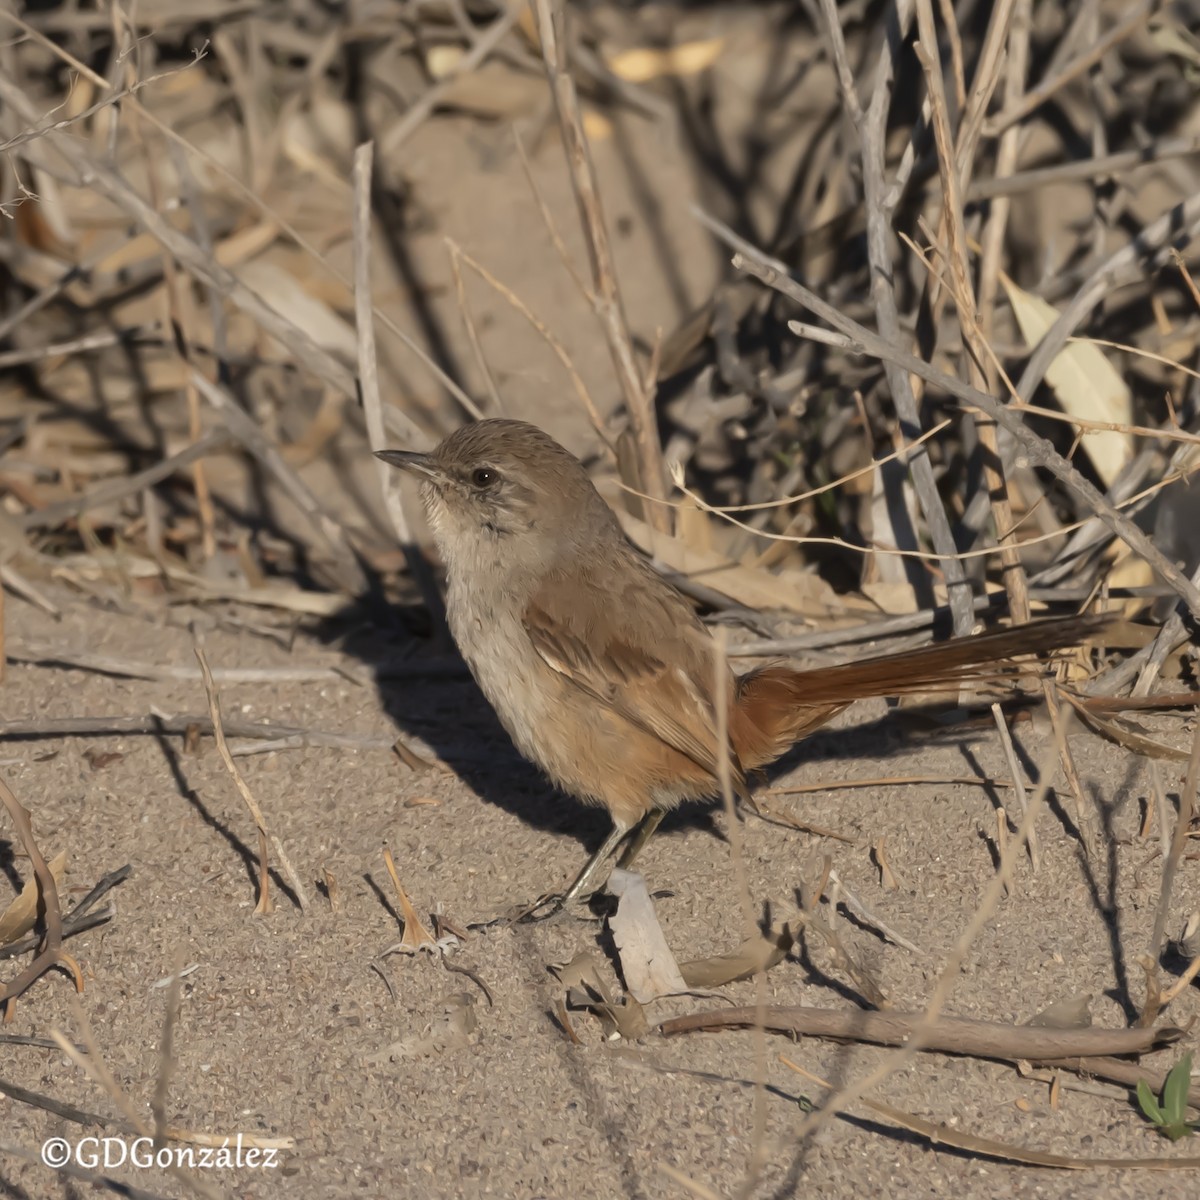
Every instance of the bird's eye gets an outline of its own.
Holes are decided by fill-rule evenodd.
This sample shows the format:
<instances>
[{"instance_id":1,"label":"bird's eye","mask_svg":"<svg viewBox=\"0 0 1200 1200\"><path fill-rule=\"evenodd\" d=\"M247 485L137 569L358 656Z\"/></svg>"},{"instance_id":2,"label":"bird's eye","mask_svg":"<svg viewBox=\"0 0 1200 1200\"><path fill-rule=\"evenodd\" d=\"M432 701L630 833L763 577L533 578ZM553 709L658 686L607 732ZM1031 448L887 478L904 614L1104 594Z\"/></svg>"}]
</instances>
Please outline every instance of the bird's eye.
<instances>
[{"instance_id":1,"label":"bird's eye","mask_svg":"<svg viewBox=\"0 0 1200 1200\"><path fill-rule=\"evenodd\" d=\"M471 476L471 481L474 486L481 489L487 488L493 485L497 480L498 476L496 472L489 468L481 467L472 471Z\"/></svg>"}]
</instances>

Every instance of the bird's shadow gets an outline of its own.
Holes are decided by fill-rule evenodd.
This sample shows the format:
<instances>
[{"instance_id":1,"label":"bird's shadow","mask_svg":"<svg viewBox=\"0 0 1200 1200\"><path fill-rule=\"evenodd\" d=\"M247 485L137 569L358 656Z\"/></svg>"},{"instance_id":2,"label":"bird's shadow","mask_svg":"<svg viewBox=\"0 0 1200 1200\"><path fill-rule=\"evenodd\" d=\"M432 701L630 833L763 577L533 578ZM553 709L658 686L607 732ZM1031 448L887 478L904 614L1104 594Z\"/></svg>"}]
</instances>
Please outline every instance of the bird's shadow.
<instances>
[{"instance_id":1,"label":"bird's shadow","mask_svg":"<svg viewBox=\"0 0 1200 1200\"><path fill-rule=\"evenodd\" d=\"M463 663L460 670L449 677L422 678L418 669L411 678L376 679L381 706L402 739L420 754L425 746L481 799L515 815L537 829L553 832L570 832L598 844L608 830L607 816L564 795L533 765L521 756ZM397 659L414 649L414 639L398 628L391 637L372 623L340 639L342 651L372 667L389 658ZM450 646L440 658L461 662L456 649ZM424 650L417 648L410 661L418 663ZM413 623L423 624L422 611Z\"/></svg>"},{"instance_id":2,"label":"bird's shadow","mask_svg":"<svg viewBox=\"0 0 1200 1200\"><path fill-rule=\"evenodd\" d=\"M484 801L514 815L536 829L575 836L591 853L608 833L612 825L603 810L582 803L558 790L538 769L521 756L464 665L460 673L451 678L380 679L377 684L382 707L405 741L414 739L425 745ZM778 761L756 775L756 786L769 785L804 762L823 761L875 760L891 757L919 740L925 746L933 740L960 744L972 731L951 726L914 735L901 729L888 715L847 726L820 730L802 741ZM712 817L718 805L714 800L685 803L667 815L655 838L670 838L688 830L702 830L723 839L725 835ZM393 647L381 646L381 630L375 628L342 638L342 650L372 665L411 646L402 633ZM622 769L622 763L613 762L612 770Z\"/></svg>"}]
</instances>

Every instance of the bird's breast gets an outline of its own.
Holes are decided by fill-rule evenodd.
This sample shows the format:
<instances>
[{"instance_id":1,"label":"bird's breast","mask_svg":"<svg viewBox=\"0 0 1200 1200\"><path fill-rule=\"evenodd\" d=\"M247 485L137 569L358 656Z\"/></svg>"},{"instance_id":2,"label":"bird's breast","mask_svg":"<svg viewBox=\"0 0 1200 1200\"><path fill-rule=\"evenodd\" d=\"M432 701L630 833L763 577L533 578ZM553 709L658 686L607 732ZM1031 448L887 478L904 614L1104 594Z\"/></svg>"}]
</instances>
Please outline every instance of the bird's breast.
<instances>
[{"instance_id":1,"label":"bird's breast","mask_svg":"<svg viewBox=\"0 0 1200 1200\"><path fill-rule=\"evenodd\" d=\"M447 598L447 616L452 635L477 684L522 753L539 765L546 765L537 731L545 729L559 683L535 650L520 618L521 605L508 603L485 588L465 589L451 585Z\"/></svg>"}]
</instances>

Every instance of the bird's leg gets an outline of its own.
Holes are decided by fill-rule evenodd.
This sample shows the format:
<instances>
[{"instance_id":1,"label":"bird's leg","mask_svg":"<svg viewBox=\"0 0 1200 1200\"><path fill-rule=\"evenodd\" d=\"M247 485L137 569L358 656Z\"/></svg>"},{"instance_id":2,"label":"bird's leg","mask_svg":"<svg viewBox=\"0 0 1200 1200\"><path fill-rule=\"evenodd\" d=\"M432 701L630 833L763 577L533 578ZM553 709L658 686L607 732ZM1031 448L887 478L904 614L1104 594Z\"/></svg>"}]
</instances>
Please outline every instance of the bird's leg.
<instances>
[{"instance_id":1,"label":"bird's leg","mask_svg":"<svg viewBox=\"0 0 1200 1200\"><path fill-rule=\"evenodd\" d=\"M562 914L582 896L590 892L605 864L621 841L629 833L630 825L614 821L613 828L602 844L590 858L569 888L557 899L546 913L535 916L528 914L521 920L525 923L552 919Z\"/></svg>"},{"instance_id":2,"label":"bird's leg","mask_svg":"<svg viewBox=\"0 0 1200 1200\"><path fill-rule=\"evenodd\" d=\"M617 866L622 869L628 869L657 829L666 814L663 808L651 808L635 828L630 839L618 861Z\"/></svg>"},{"instance_id":3,"label":"bird's leg","mask_svg":"<svg viewBox=\"0 0 1200 1200\"><path fill-rule=\"evenodd\" d=\"M561 901L561 907L568 907L581 897L596 889L592 886L601 882L598 878L605 864L621 841L629 831L629 827L623 823L614 822L613 828L602 844L589 859L575 880L563 895Z\"/></svg>"}]
</instances>

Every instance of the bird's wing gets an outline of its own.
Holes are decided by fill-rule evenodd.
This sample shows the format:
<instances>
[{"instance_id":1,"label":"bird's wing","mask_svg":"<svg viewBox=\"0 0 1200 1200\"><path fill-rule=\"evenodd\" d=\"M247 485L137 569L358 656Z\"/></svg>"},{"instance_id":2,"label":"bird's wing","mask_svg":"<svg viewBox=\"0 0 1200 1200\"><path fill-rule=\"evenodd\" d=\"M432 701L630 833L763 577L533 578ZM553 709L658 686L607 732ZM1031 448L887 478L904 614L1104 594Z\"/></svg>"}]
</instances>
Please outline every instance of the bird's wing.
<instances>
[{"instance_id":1,"label":"bird's wing","mask_svg":"<svg viewBox=\"0 0 1200 1200\"><path fill-rule=\"evenodd\" d=\"M548 577L529 602L523 617L524 627L543 662L599 702L685 756L715 779L718 773L716 719L711 700L714 669L710 639L685 601L654 577L648 579L640 574L630 579L624 595L584 584L579 575ZM731 751L730 764L735 786L743 784L741 766Z\"/></svg>"}]
</instances>

